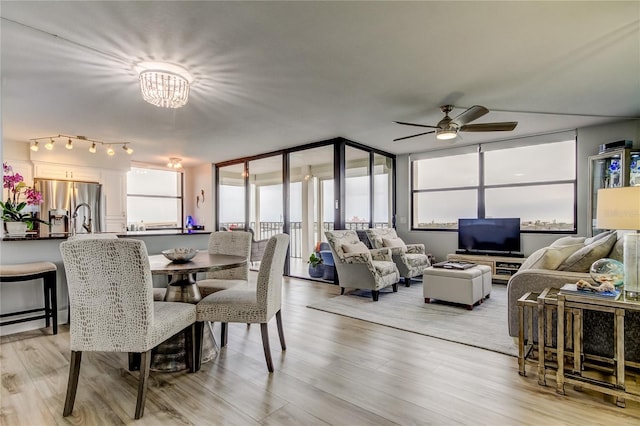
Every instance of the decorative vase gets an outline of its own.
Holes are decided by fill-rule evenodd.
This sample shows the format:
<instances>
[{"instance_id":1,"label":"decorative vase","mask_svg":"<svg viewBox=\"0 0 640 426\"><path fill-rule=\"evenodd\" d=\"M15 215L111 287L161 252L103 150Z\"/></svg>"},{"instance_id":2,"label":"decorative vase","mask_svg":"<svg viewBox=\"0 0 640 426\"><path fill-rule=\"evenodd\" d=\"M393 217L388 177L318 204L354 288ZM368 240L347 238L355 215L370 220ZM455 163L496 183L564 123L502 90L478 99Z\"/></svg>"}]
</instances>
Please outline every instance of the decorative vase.
<instances>
[{"instance_id":1,"label":"decorative vase","mask_svg":"<svg viewBox=\"0 0 640 426\"><path fill-rule=\"evenodd\" d=\"M25 237L27 230L27 222L5 222L5 228L7 232L7 237Z\"/></svg>"},{"instance_id":2,"label":"decorative vase","mask_svg":"<svg viewBox=\"0 0 640 426\"><path fill-rule=\"evenodd\" d=\"M324 270L322 265L320 263L316 266L309 265L308 272L310 277L315 278L319 278L323 276Z\"/></svg>"}]
</instances>

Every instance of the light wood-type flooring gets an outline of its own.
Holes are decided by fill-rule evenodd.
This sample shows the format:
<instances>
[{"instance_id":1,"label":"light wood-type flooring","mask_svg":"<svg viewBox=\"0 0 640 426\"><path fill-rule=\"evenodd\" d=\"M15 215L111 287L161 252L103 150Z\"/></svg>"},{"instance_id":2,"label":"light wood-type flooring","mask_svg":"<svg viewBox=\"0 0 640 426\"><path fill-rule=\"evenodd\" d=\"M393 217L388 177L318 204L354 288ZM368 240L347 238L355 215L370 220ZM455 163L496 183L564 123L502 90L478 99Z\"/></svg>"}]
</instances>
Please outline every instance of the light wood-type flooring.
<instances>
[{"instance_id":1,"label":"light wood-type flooring","mask_svg":"<svg viewBox=\"0 0 640 426\"><path fill-rule=\"evenodd\" d=\"M259 326L230 325L228 345L216 359L203 365L198 373L151 373L144 418L133 421L137 380L135 374L128 372L126 354L84 353L77 397L72 417L62 418L62 412L69 367L69 327L63 325L59 334L52 337L49 330L24 333L3 337L0 345L2 382L0 424L4 426L73 424L82 425L292 425L563 425L640 425L640 404L627 400L627 408L617 408L609 397L587 391L579 392L568 386L566 396L558 396L550 379L547 387L540 387L532 365L528 377L518 376L517 358L306 308L307 303L339 295L337 286L296 279L285 278L283 293L283 320L288 350L280 351L274 319L269 327L275 372L268 375L263 355ZM378 303L383 304L394 294L383 294Z\"/></svg>"}]
</instances>

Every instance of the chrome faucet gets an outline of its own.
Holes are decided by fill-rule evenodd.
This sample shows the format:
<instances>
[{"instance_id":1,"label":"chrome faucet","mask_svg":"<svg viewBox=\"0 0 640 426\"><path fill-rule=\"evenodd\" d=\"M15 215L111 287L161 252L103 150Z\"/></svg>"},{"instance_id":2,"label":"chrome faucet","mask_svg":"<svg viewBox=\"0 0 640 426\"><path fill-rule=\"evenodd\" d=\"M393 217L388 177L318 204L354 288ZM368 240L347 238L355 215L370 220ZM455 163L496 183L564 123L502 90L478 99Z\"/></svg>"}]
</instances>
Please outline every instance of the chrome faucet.
<instances>
[{"instance_id":1,"label":"chrome faucet","mask_svg":"<svg viewBox=\"0 0 640 426\"><path fill-rule=\"evenodd\" d=\"M82 226L88 233L92 233L92 224L91 207L86 203L82 203L77 205L74 211L72 216L74 224L73 223L72 235L75 235L77 222L78 211L80 207L86 207L88 211L88 217L88 221L84 221L87 217L83 215L83 221Z\"/></svg>"}]
</instances>

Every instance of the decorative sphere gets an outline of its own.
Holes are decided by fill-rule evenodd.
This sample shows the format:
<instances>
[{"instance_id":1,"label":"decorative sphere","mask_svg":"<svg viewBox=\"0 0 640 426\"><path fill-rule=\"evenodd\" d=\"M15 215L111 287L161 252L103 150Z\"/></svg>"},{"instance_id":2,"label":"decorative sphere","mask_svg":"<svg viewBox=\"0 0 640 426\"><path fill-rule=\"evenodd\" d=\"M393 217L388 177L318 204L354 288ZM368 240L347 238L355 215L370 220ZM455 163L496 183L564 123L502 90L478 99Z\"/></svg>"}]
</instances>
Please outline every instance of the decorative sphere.
<instances>
[{"instance_id":1,"label":"decorative sphere","mask_svg":"<svg viewBox=\"0 0 640 426\"><path fill-rule=\"evenodd\" d=\"M601 284L607 282L617 287L622 286L624 278L624 264L614 259L604 258L596 261L590 266L590 273L591 277L597 284Z\"/></svg>"}]
</instances>

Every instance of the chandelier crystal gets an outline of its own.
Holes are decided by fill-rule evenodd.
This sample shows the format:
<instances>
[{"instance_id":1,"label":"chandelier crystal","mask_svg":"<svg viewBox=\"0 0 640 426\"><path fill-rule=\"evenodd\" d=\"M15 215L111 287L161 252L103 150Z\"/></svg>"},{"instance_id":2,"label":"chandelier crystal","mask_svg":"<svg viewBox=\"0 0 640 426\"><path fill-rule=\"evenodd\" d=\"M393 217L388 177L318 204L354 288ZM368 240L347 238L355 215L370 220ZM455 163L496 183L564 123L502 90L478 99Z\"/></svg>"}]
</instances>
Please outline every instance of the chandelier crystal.
<instances>
[{"instance_id":1,"label":"chandelier crystal","mask_svg":"<svg viewBox=\"0 0 640 426\"><path fill-rule=\"evenodd\" d=\"M193 81L192 75L185 69L179 66L171 64L156 62L143 62L136 65L135 69L139 73L139 77L143 99L155 106L167 108L178 108L183 106L187 103L189 94L190 86Z\"/></svg>"}]
</instances>

